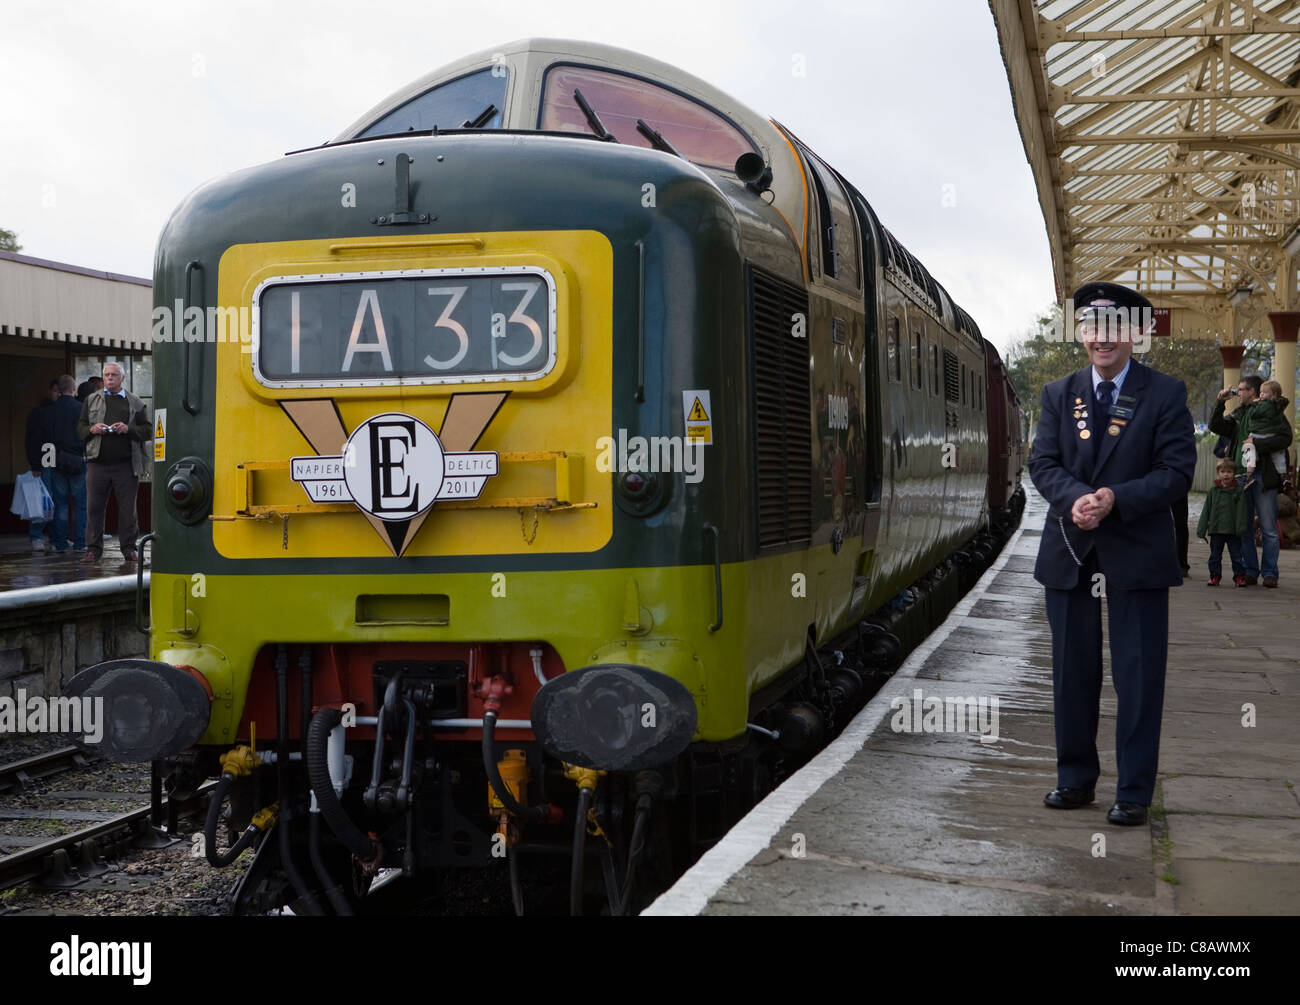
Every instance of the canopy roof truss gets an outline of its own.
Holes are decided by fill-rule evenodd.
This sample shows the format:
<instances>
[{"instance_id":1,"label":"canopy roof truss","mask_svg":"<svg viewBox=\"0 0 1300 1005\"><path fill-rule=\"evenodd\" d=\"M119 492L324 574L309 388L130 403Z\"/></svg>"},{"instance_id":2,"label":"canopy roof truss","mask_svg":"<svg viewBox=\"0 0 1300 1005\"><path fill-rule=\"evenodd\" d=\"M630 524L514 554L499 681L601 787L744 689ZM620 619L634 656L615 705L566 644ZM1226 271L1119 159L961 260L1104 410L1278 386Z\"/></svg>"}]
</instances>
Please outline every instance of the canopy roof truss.
<instances>
[{"instance_id":1,"label":"canopy roof truss","mask_svg":"<svg viewBox=\"0 0 1300 1005\"><path fill-rule=\"evenodd\" d=\"M1285 248L1300 249L1300 0L990 0L1009 76L1017 118L1038 188L1051 245L1058 296L1087 281L1105 279L1125 283L1163 300L1205 310L1244 302L1249 289L1258 309L1287 309L1293 296L1292 262Z\"/></svg>"}]
</instances>

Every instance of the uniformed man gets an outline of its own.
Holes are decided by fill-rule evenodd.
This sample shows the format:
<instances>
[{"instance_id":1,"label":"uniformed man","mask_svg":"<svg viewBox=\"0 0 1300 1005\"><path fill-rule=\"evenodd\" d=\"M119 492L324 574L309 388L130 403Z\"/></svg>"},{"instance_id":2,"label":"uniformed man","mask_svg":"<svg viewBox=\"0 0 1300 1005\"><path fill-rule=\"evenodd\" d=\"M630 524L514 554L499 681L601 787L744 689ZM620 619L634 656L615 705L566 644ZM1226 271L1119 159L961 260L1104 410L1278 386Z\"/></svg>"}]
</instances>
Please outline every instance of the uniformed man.
<instances>
[{"instance_id":1,"label":"uniformed man","mask_svg":"<svg viewBox=\"0 0 1300 1005\"><path fill-rule=\"evenodd\" d=\"M1083 343L1092 364L1046 386L1028 472L1035 486L1050 504L1035 568L1035 578L1046 587L1046 606L1053 639L1053 673L1058 785L1043 800L1049 808L1070 809L1091 805L1100 771L1096 742L1103 671L1101 601L1105 597L1108 608L1111 674L1118 701L1116 728L1118 783L1108 821L1119 826L1145 824L1156 778L1168 641L1168 588L1182 583L1170 506L1189 493L1196 461L1193 427L1183 383L1132 360L1133 340L1150 333L1151 304L1139 294L1118 284L1093 282L1074 292L1076 335Z\"/></svg>"}]
</instances>

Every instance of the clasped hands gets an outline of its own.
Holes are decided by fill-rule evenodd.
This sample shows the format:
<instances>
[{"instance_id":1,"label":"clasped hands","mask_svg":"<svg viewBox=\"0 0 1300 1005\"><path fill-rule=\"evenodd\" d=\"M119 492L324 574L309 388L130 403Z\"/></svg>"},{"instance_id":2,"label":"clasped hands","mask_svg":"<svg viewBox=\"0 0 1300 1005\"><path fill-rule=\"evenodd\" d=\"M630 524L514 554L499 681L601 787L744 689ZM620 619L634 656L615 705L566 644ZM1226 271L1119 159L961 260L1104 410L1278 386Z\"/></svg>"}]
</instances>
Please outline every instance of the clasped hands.
<instances>
[{"instance_id":1,"label":"clasped hands","mask_svg":"<svg viewBox=\"0 0 1300 1005\"><path fill-rule=\"evenodd\" d=\"M111 425L103 423L98 423L91 427L91 433L99 435L105 434L110 432L115 433L122 433L126 432L128 428L126 424L122 422L117 422Z\"/></svg>"},{"instance_id":2,"label":"clasped hands","mask_svg":"<svg viewBox=\"0 0 1300 1005\"><path fill-rule=\"evenodd\" d=\"M1110 513L1114 506L1115 499L1113 491L1104 487L1076 499L1071 511L1072 520L1081 529L1089 531L1094 530Z\"/></svg>"}]
</instances>

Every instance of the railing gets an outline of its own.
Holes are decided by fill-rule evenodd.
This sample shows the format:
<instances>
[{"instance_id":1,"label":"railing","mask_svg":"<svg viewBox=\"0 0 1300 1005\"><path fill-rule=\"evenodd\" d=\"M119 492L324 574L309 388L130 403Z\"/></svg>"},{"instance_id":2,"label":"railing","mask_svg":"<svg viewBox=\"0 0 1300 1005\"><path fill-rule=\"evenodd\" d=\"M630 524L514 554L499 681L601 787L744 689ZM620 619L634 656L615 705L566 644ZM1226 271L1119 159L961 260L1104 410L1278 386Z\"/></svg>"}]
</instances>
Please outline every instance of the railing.
<instances>
[{"instance_id":1,"label":"railing","mask_svg":"<svg viewBox=\"0 0 1300 1005\"><path fill-rule=\"evenodd\" d=\"M597 507L597 502L575 500L583 458L582 454L560 451L499 452L499 460L502 465L549 463L554 466L554 490L551 496L506 497L438 502L438 509L534 509L552 513ZM234 514L214 514L209 518L214 521L255 520L279 519L294 515L317 515L331 513L357 513L357 507L351 502L327 503L308 502L290 503L263 503L257 501L255 489L257 472L289 471L289 460L272 461L247 461L236 466Z\"/></svg>"}]
</instances>

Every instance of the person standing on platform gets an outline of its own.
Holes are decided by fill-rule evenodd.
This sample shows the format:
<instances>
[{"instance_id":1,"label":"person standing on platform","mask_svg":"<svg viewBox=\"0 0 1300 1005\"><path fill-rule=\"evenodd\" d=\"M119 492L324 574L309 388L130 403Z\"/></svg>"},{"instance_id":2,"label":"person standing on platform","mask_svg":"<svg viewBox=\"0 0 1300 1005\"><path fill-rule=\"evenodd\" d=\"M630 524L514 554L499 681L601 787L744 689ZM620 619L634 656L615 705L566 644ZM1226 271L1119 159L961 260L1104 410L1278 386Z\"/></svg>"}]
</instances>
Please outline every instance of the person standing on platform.
<instances>
[{"instance_id":1,"label":"person standing on platform","mask_svg":"<svg viewBox=\"0 0 1300 1005\"><path fill-rule=\"evenodd\" d=\"M43 460L44 445L52 440L54 407L60 396L57 378L51 382L45 397L28 415L25 432L25 447L30 471L35 477L40 479L53 498L48 469ZM33 554L46 552L45 535L45 520L33 518L29 523L29 532Z\"/></svg>"},{"instance_id":2,"label":"person standing on platform","mask_svg":"<svg viewBox=\"0 0 1300 1005\"><path fill-rule=\"evenodd\" d=\"M103 387L103 378L98 376L94 376L89 378L78 386L76 398L80 402L84 402L89 395Z\"/></svg>"},{"instance_id":3,"label":"person standing on platform","mask_svg":"<svg viewBox=\"0 0 1300 1005\"><path fill-rule=\"evenodd\" d=\"M66 552L71 545L78 551L86 551L86 489L84 445L77 433L82 407L75 397L76 383L74 377L65 374L58 379L60 398L55 402L50 439L55 448L55 465L46 469L47 485L53 499L55 511L52 523L51 539L55 552ZM68 510L70 502L72 507L71 538L70 543Z\"/></svg>"},{"instance_id":4,"label":"person standing on platform","mask_svg":"<svg viewBox=\"0 0 1300 1005\"><path fill-rule=\"evenodd\" d=\"M1277 524L1278 490L1282 481L1273 465L1267 458L1270 453L1288 448L1292 440L1290 425L1284 422L1276 431L1269 425L1275 406L1271 403L1258 404L1262 380L1257 374L1241 379L1237 387L1242 405L1230 414L1225 414L1226 402L1233 390L1225 388L1218 394L1218 403L1210 421L1210 430L1231 439L1231 446L1227 456L1235 461L1239 484L1243 486L1246 502L1246 530L1242 538L1242 556L1247 586L1255 586L1262 574L1262 585L1272 589L1278 587L1280 541ZM1257 456L1264 460L1252 475L1248 474L1241 450L1248 441L1254 445ZM1253 529L1258 515L1262 541L1262 552L1257 554Z\"/></svg>"},{"instance_id":5,"label":"person standing on platform","mask_svg":"<svg viewBox=\"0 0 1300 1005\"><path fill-rule=\"evenodd\" d=\"M87 552L82 564L96 564L102 559L104 528L108 495L112 490L118 502L120 544L125 562L132 565L137 559L135 547L137 538L136 495L139 478L144 475L148 462L144 448L152 435L152 425L145 405L139 398L122 388L123 372L120 364L109 362L103 368L104 389L91 393L83 404L77 429L79 437L85 442L87 502Z\"/></svg>"},{"instance_id":6,"label":"person standing on platform","mask_svg":"<svg viewBox=\"0 0 1300 1005\"><path fill-rule=\"evenodd\" d=\"M1197 528L1197 536L1210 542L1210 552L1208 563L1210 578L1207 585L1218 586L1221 581L1222 552L1225 544L1229 551L1235 586L1245 587L1244 570L1241 559L1241 540L1246 525L1244 496L1235 476L1235 463L1226 458L1219 461L1216 467L1217 477L1205 500Z\"/></svg>"},{"instance_id":7,"label":"person standing on platform","mask_svg":"<svg viewBox=\"0 0 1300 1005\"><path fill-rule=\"evenodd\" d=\"M1267 443L1266 437L1275 435L1287 439L1291 434L1290 420L1286 413L1289 401L1283 394L1280 382L1273 380L1266 380L1261 383L1259 400L1256 405L1256 439ZM1288 449L1282 447L1260 457L1259 463L1272 463L1279 477L1281 493L1289 493L1292 488L1288 475Z\"/></svg>"},{"instance_id":8,"label":"person standing on platform","mask_svg":"<svg viewBox=\"0 0 1300 1005\"><path fill-rule=\"evenodd\" d=\"M1196 461L1196 447L1184 383L1131 360L1134 339L1146 335L1152 306L1141 294L1117 284L1093 282L1073 293L1078 331L1092 364L1044 387L1029 472L1034 485L1050 504L1035 565L1035 579L1045 587L1047 612L1052 634L1054 709L1057 756L1057 786L1043 799L1048 808L1073 809L1093 803L1100 767L1096 743L1103 672L1101 603L1107 603L1112 677L1117 696L1116 742L1118 777L1115 801L1106 818L1115 825L1145 824L1156 781L1168 641L1168 588L1182 584L1171 507L1190 492ZM1131 319L1134 308L1144 320L1136 326Z\"/></svg>"}]
</instances>

